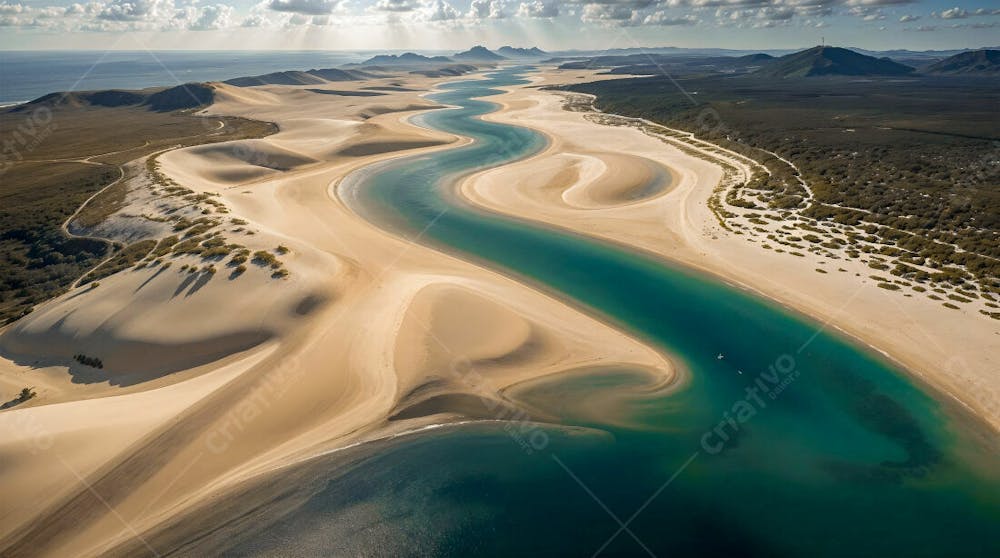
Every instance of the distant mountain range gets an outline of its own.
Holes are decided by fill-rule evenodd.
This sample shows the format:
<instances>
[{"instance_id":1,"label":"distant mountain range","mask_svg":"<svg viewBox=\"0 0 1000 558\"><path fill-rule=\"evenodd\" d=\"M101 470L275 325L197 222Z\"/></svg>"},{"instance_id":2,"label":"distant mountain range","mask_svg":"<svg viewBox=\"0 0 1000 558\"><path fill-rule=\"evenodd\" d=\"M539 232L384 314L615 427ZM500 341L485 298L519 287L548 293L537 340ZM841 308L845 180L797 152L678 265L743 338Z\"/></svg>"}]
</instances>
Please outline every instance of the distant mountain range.
<instances>
[{"instance_id":1,"label":"distant mountain range","mask_svg":"<svg viewBox=\"0 0 1000 558\"><path fill-rule=\"evenodd\" d=\"M446 65L413 70L409 73L435 78L440 77L458 76L475 71L479 68L475 66L467 64L449 64Z\"/></svg>"},{"instance_id":2,"label":"distant mountain range","mask_svg":"<svg viewBox=\"0 0 1000 558\"><path fill-rule=\"evenodd\" d=\"M444 56L434 56L430 57L411 52L407 52L400 55L380 55L374 56L360 63L361 66L369 66L373 65L388 66L405 66L435 64L452 63L451 59Z\"/></svg>"},{"instance_id":3,"label":"distant mountain range","mask_svg":"<svg viewBox=\"0 0 1000 558\"><path fill-rule=\"evenodd\" d=\"M466 51L458 53L452 56L453 59L462 61L483 62L493 62L506 60L506 57L493 52L485 47L477 45Z\"/></svg>"},{"instance_id":4,"label":"distant mountain range","mask_svg":"<svg viewBox=\"0 0 1000 558\"><path fill-rule=\"evenodd\" d=\"M1000 75L1000 50L982 49L982 50L962 52L923 68L925 73L932 74L955 75Z\"/></svg>"},{"instance_id":5,"label":"distant mountain range","mask_svg":"<svg viewBox=\"0 0 1000 558\"><path fill-rule=\"evenodd\" d=\"M309 85L320 84L333 81L353 81L373 77L372 74L357 70L329 69L313 69L306 71L286 71L254 76L235 78L222 82L231 85L241 87L246 87L271 84L278 85Z\"/></svg>"},{"instance_id":6,"label":"distant mountain range","mask_svg":"<svg viewBox=\"0 0 1000 558\"><path fill-rule=\"evenodd\" d=\"M507 58L540 58L546 56L549 54L536 47L526 48L520 48L509 46L502 46L497 50L497 54Z\"/></svg>"},{"instance_id":7,"label":"distant mountain range","mask_svg":"<svg viewBox=\"0 0 1000 558\"><path fill-rule=\"evenodd\" d=\"M560 69L583 69L607 67L614 67L611 73L647 75L676 71L678 67L708 71L728 71L753 69L774 60L773 56L761 52L738 57L734 56L670 55L650 53L602 56L589 59L569 61L561 65Z\"/></svg>"},{"instance_id":8,"label":"distant mountain range","mask_svg":"<svg viewBox=\"0 0 1000 558\"><path fill-rule=\"evenodd\" d=\"M167 112L177 110L195 108L211 104L214 100L214 90L211 85L200 83L189 83L184 85L136 90L109 90L50 93L27 103L22 104L10 109L14 113L41 106L52 108L123 107L135 106L158 112Z\"/></svg>"},{"instance_id":9,"label":"distant mountain range","mask_svg":"<svg viewBox=\"0 0 1000 558\"><path fill-rule=\"evenodd\" d=\"M877 76L906 75L914 72L915 68L895 62L887 58L877 58L859 53L849 49L827 46L818 46L772 60L755 73L762 76L779 78L825 76L837 75L842 76Z\"/></svg>"}]
</instances>

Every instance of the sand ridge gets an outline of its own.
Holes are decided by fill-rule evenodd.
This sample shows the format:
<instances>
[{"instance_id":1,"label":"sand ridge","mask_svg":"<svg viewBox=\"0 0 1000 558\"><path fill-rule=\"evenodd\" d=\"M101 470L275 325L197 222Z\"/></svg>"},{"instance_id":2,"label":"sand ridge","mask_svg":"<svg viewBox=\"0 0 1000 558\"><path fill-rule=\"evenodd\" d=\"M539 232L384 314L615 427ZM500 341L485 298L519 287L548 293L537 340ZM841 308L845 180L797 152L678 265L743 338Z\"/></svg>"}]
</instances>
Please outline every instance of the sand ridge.
<instances>
[{"instance_id":1,"label":"sand ridge","mask_svg":"<svg viewBox=\"0 0 1000 558\"><path fill-rule=\"evenodd\" d=\"M606 79L593 71L547 70L533 76L531 85L509 87L506 94L490 98L505 107L485 119L533 128L549 137L550 147L532 158L471 176L461 185L460 192L472 202L487 208L595 235L703 270L739 287L748 289L814 317L822 327L835 329L861 340L984 419L996 429L1000 429L1000 378L994 372L1000 368L1000 329L995 321L969 310L956 311L924 298L899 299L867 278L871 269L857 261L838 260L836 265L845 268L845 273L818 274L816 268L823 266L813 254L797 257L765 250L720 227L707 202L723 175L723 169L709 158L695 157L636 128L604 126L587 119L584 112L564 110L564 96L536 86ZM642 156L670 169L675 177L667 194L624 206L580 207L554 202L544 193L574 174L574 156L592 151ZM724 161L749 176L751 163L732 153ZM619 164L613 172L627 176L634 171ZM714 154L694 147L705 156ZM571 173L559 179L559 172Z\"/></svg>"},{"instance_id":2,"label":"sand ridge","mask_svg":"<svg viewBox=\"0 0 1000 558\"><path fill-rule=\"evenodd\" d=\"M404 119L428 104L422 97L435 80L407 77L407 90L376 97L321 95L288 85L238 89L220 85L219 101L207 111L277 122L280 132L267 138L169 151L158 158L162 175L225 208L221 239L279 255L288 277L272 278L268 268L248 261L248 270L232 279L223 260L215 273L181 271L182 265L203 265L197 255L165 256L172 266L130 268L46 303L30 316L0 332L0 386L36 385L40 397L0 414L0 431L13 432L0 447L5 472L0 487L23 503L0 514L0 546L9 554L96 556L149 532L247 479L338 448L439 422L497 418L488 400L512 406L503 390L527 379L600 365L629 367L657 377L664 385L679 385L684 376L661 353L555 299L498 274L378 230L343 205L334 188L346 174L385 158L460 145L464 139L411 126ZM80 351L106 359L106 369L96 370L71 361ZM160 206L149 200L126 211L154 213ZM338 89L378 85L377 81L336 85ZM30 498L24 487L35 487L39 496Z\"/></svg>"}]
</instances>

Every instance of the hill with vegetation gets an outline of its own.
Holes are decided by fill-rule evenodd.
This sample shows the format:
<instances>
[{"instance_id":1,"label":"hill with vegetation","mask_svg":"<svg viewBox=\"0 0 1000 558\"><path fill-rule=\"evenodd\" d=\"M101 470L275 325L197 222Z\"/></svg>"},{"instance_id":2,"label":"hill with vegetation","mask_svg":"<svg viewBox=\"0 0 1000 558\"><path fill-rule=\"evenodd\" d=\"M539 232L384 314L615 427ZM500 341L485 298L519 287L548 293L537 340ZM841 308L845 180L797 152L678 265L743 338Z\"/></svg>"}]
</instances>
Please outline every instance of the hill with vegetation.
<instances>
[{"instance_id":1,"label":"hill with vegetation","mask_svg":"<svg viewBox=\"0 0 1000 558\"><path fill-rule=\"evenodd\" d=\"M595 106L605 112L646 119L687 132L755 159L771 171L741 187L746 199L734 200L753 224L777 214L787 235L763 241L786 250L824 249L842 258L863 258L876 271L891 274L934 299L947 298L946 305L980 297L1000 317L1000 168L996 164L1000 136L995 108L1000 102L1000 80L982 77L912 76L901 87L898 79L832 80L762 78L756 74L735 75L658 76L601 81L571 86L566 89L596 95ZM828 242L814 232L830 223L853 231ZM798 246L806 236L823 244Z\"/></svg>"},{"instance_id":2,"label":"hill with vegetation","mask_svg":"<svg viewBox=\"0 0 1000 558\"><path fill-rule=\"evenodd\" d=\"M453 59L462 61L483 62L495 62L505 60L505 57L493 52L482 46L476 46L466 51L458 53L452 56Z\"/></svg>"},{"instance_id":3,"label":"hill with vegetation","mask_svg":"<svg viewBox=\"0 0 1000 558\"><path fill-rule=\"evenodd\" d=\"M100 263L129 249L97 238L69 236L64 227L72 216L75 223L96 223L121 206L126 198L124 180L127 162L172 147L265 136L277 130L272 124L231 117L200 117L189 110L209 104L214 94L211 85L191 84L183 86L135 91L116 90L49 94L30 102L0 112L0 143L17 147L19 159L0 165L0 326L31 312L34 306L59 294ZM99 193L79 213L75 213L92 196Z\"/></svg>"},{"instance_id":4,"label":"hill with vegetation","mask_svg":"<svg viewBox=\"0 0 1000 558\"><path fill-rule=\"evenodd\" d=\"M879 76L906 75L915 71L912 67L897 63L887 58L877 58L843 48L827 46L819 46L777 58L763 66L757 73L763 77L781 78L827 76Z\"/></svg>"},{"instance_id":5,"label":"hill with vegetation","mask_svg":"<svg viewBox=\"0 0 1000 558\"><path fill-rule=\"evenodd\" d=\"M961 75L1000 75L1000 50L980 49L982 50L969 51L957 54L935 63L927 67L924 72L930 74Z\"/></svg>"},{"instance_id":6,"label":"hill with vegetation","mask_svg":"<svg viewBox=\"0 0 1000 558\"><path fill-rule=\"evenodd\" d=\"M452 63L452 60L444 56L436 56L430 57L411 52L407 52L400 55L376 55L360 63L361 66L404 66L419 65L442 64Z\"/></svg>"},{"instance_id":7,"label":"hill with vegetation","mask_svg":"<svg viewBox=\"0 0 1000 558\"><path fill-rule=\"evenodd\" d=\"M352 81L357 81L370 78L371 74L363 71L350 69L312 69L305 71L284 71L254 76L240 77L227 80L222 83L239 87L247 87L263 85L316 85L329 82Z\"/></svg>"},{"instance_id":8,"label":"hill with vegetation","mask_svg":"<svg viewBox=\"0 0 1000 558\"><path fill-rule=\"evenodd\" d=\"M172 87L164 87L139 90L114 90L67 92L50 93L32 101L14 107L9 111L15 113L28 112L43 106L52 109L98 107L110 108L121 107L143 107L153 111L162 112L196 108L209 105L214 101L214 90L211 84L199 83L190 83Z\"/></svg>"},{"instance_id":9,"label":"hill with vegetation","mask_svg":"<svg viewBox=\"0 0 1000 558\"><path fill-rule=\"evenodd\" d=\"M507 58L540 58L548 55L547 53L537 47L525 48L521 48L509 46L503 46L497 50L497 54Z\"/></svg>"}]
</instances>

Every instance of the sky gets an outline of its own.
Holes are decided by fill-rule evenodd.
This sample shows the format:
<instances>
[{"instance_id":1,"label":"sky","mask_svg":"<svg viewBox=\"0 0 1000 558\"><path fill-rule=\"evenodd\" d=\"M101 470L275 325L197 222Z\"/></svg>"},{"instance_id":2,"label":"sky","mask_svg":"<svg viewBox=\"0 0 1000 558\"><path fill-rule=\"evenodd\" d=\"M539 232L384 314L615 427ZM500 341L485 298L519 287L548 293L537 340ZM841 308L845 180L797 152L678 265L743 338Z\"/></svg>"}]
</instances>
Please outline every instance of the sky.
<instances>
[{"instance_id":1,"label":"sky","mask_svg":"<svg viewBox=\"0 0 1000 558\"><path fill-rule=\"evenodd\" d=\"M778 49L807 47L822 43L880 50L906 48L915 50L969 48L1000 45L1000 10L996 1L914 0L304 0L99 0L88 2L61 0L0 0L0 50L66 49L121 50L459 50L481 43L493 49L503 45L536 46L546 50L631 48L641 46L715 47L741 49Z\"/></svg>"}]
</instances>

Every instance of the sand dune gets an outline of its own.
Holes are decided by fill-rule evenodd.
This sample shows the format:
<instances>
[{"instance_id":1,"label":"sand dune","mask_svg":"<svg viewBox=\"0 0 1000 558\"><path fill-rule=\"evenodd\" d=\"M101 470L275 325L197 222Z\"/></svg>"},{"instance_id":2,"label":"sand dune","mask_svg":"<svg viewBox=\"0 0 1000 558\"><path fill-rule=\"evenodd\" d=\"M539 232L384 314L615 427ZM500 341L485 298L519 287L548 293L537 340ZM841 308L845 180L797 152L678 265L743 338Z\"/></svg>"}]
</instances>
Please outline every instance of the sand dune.
<instances>
[{"instance_id":1,"label":"sand dune","mask_svg":"<svg viewBox=\"0 0 1000 558\"><path fill-rule=\"evenodd\" d=\"M452 147L466 140L412 126L404 120L428 103L420 96L436 83L431 78L412 76L336 84L338 90L379 87L388 94L372 98L311 93L300 86L219 87L217 102L206 112L275 121L281 131L261 140L170 151L158 157L163 175L223 206L206 207L223 242L275 254L288 275L275 277L267 264L248 263L246 271L231 278L227 261L214 261L215 275L200 269L208 263L196 255L163 256L172 267L129 269L53 300L0 333L0 386L9 391L34 384L40 396L0 414L0 488L13 503L0 511L0 548L5 556L91 556L141 545L190 512L223 504L228 490L329 452L442 422L494 418L516 408L541 421L524 399L539 382L566 374L621 373L632 377L637 390L675 389L686 376L664 356L637 340L549 296L506 277L376 229L344 205L336 188L346 174L385 158ZM990 404L981 393L996 393L995 364L972 353L997 344L990 329L915 301L905 309L896 308L876 291L839 278L817 278L811 262L779 261L719 229L705 204L723 172L714 163L687 155L633 129L604 127L562 109L558 94L519 86L499 99L507 109L488 118L534 127L551 136L550 148L532 159L469 177L460 190L477 204L604 237L695 265L805 310L870 342L974 407ZM566 412L614 418L615 400L605 399L566 406ZM71 356L81 352L104 359L103 370L77 364ZM143 199L130 213L164 211L165 205ZM969 365L956 372L936 366L957 356ZM548 81L569 80L588 73L546 74ZM200 267L194 275L180 269L186 264Z\"/></svg>"},{"instance_id":2,"label":"sand dune","mask_svg":"<svg viewBox=\"0 0 1000 558\"><path fill-rule=\"evenodd\" d=\"M536 204L561 206L582 209L598 209L628 205L648 200L665 193L672 181L671 170L649 159L624 153L607 153L566 150L552 153L535 161L533 167L538 187L520 189L516 194L532 197ZM481 180L500 180L498 173L488 175Z\"/></svg>"},{"instance_id":3,"label":"sand dune","mask_svg":"<svg viewBox=\"0 0 1000 558\"><path fill-rule=\"evenodd\" d=\"M51 301L0 334L0 386L35 385L40 396L0 415L4 472L0 487L19 503L0 514L0 547L9 556L96 556L210 502L230 487L326 451L423 425L465 418L489 418L510 405L504 390L525 380L601 365L643 370L669 385L682 377L660 353L552 298L502 276L382 232L348 210L336 196L336 185L345 174L382 158L454 145L464 140L403 123L433 81L410 76L374 105L364 98L312 94L295 87L221 88L219 102L208 110L276 122L281 132L262 140L172 151L158 157L164 175L198 194L208 194L229 213L210 213L224 242L273 253L279 244L287 277L272 277L269 267L249 263L245 272L231 278L226 260L215 262L216 274L188 273L180 267L207 264L196 255L166 255L170 269L128 269ZM70 358L80 352L103 359L104 369L81 366ZM147 201L122 211L152 212L160 205ZM262 165L253 154L272 159Z\"/></svg>"},{"instance_id":4,"label":"sand dune","mask_svg":"<svg viewBox=\"0 0 1000 558\"><path fill-rule=\"evenodd\" d=\"M842 260L836 263L847 272L819 274L814 270L822 265L811 253L800 258L765 250L720 227L707 202L723 175L721 167L706 159L692 156L634 128L604 126L586 119L582 112L562 110L564 100L559 94L532 87L519 87L492 99L506 108L484 118L534 128L549 136L550 148L531 159L475 175L463 184L460 191L472 201L494 210L531 218L621 242L703 270L798 309L873 346L1000 429L1000 380L994 371L1000 368L1000 334L995 321L971 311L953 311L930 299L899 299L867 279L871 271L863 262ZM664 194L626 205L617 204L615 180L593 181L596 170L585 172L580 160L594 152L601 153L609 176L625 176L619 184L633 183L636 170L632 157L642 157L671 170L672 187ZM592 72L554 70L535 77L533 85L608 79ZM569 192L576 188L598 189L604 193L580 196L585 203L558 203L551 192ZM737 159L728 163L744 167Z\"/></svg>"}]
</instances>

